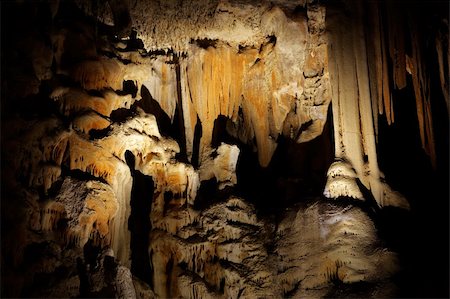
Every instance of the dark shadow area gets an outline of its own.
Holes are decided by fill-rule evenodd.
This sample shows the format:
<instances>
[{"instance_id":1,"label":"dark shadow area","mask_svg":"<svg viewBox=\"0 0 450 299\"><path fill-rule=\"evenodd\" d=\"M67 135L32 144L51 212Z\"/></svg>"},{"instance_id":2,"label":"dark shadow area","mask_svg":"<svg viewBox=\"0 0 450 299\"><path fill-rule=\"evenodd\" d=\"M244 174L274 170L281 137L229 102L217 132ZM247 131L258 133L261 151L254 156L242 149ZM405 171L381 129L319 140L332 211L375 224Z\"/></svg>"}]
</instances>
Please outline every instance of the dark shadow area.
<instances>
[{"instance_id":1,"label":"dark shadow area","mask_svg":"<svg viewBox=\"0 0 450 299\"><path fill-rule=\"evenodd\" d=\"M150 216L152 202L154 190L154 183L151 177L145 175L135 169L135 158L131 152L127 151L125 155L127 163L130 169L133 180L130 203L131 207L131 214L128 221L128 228L131 233L131 239L130 243L131 253L131 272L143 281L150 285L152 281L152 274L148 252L149 244L149 234L151 229Z\"/></svg>"},{"instance_id":2,"label":"dark shadow area","mask_svg":"<svg viewBox=\"0 0 450 299\"><path fill-rule=\"evenodd\" d=\"M432 100L437 158L437 168L433 170L429 158L422 149L419 133L413 90L409 88L393 93L396 117L394 124L388 126L385 118L381 117L379 123L379 140L378 147L380 168L384 171L388 183L407 198L411 206L411 212L393 208L385 208L380 211L380 226L379 230L381 238L386 241L387 245L399 253L402 269L395 279L400 289L400 297L418 297L425 298L449 296L449 214L448 131L449 125L447 111L442 96L437 93L438 89L432 86ZM439 82L437 78L431 78L431 82ZM408 82L408 86L412 86L412 82Z\"/></svg>"},{"instance_id":3,"label":"dark shadow area","mask_svg":"<svg viewBox=\"0 0 450 299\"><path fill-rule=\"evenodd\" d=\"M164 136L168 136L170 132L171 125L171 121L168 115L164 111L161 107L159 103L154 99L147 88L143 85L141 88L141 95L142 99L136 104L147 113L154 115L157 121L158 126L160 133Z\"/></svg>"},{"instance_id":4,"label":"dark shadow area","mask_svg":"<svg viewBox=\"0 0 450 299\"><path fill-rule=\"evenodd\" d=\"M260 167L256 153L248 146L240 146L241 151L237 167L238 184L237 191L241 196L256 205L258 211L261 215L278 216L288 207L296 203L316 197L321 197L326 181L326 173L334 157L334 149L333 145L331 107L330 105L327 122L321 135L311 141L298 144L293 140L280 136L278 140L278 146L267 169Z\"/></svg>"},{"instance_id":5,"label":"dark shadow area","mask_svg":"<svg viewBox=\"0 0 450 299\"><path fill-rule=\"evenodd\" d=\"M231 124L232 126L232 122L228 117L221 115L220 114L214 122L211 144L213 148L219 147L222 142L229 144L236 144L241 143L238 141L227 132L227 126Z\"/></svg>"},{"instance_id":6,"label":"dark shadow area","mask_svg":"<svg viewBox=\"0 0 450 299\"><path fill-rule=\"evenodd\" d=\"M191 164L196 168L198 168L199 164L199 156L200 144L200 140L202 136L202 127L201 122L198 116L197 117L197 122L194 131L193 147L192 152Z\"/></svg>"}]
</instances>

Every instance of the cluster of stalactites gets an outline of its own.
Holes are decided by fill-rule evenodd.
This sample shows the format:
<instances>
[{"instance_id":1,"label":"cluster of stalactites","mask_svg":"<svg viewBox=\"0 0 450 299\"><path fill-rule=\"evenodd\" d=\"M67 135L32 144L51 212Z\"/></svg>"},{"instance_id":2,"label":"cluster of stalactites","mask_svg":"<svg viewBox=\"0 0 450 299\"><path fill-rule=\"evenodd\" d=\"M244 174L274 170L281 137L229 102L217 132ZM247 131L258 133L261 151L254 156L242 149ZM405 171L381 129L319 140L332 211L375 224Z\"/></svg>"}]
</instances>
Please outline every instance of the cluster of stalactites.
<instances>
[{"instance_id":1,"label":"cluster of stalactites","mask_svg":"<svg viewBox=\"0 0 450 299\"><path fill-rule=\"evenodd\" d=\"M388 117L389 121L393 120L389 91L387 90L389 82L383 76L387 71L385 63L378 64L375 73L370 61L379 54L382 59L387 59L383 55L384 46L370 48L366 41L363 23L363 14L362 3L351 3L355 5L350 5L353 16L349 18L343 14L336 14L329 17L327 22L329 45L329 68L333 99L333 116L335 136L335 154L337 162L332 165L328 174L328 181L324 193L327 197L336 198L340 196L347 196L361 199L362 195L357 185L358 181L371 192L379 206L391 205L403 207L409 206L404 198L391 190L384 180L384 176L379 169L376 148L377 113L380 107L384 107L385 111L389 113ZM403 87L405 82L404 75L401 71L397 69L395 77L397 87ZM388 96L390 101L384 101ZM378 53L376 49L383 51ZM394 194L399 196L390 196ZM375 49L375 53L371 49Z\"/></svg>"},{"instance_id":2,"label":"cluster of stalactites","mask_svg":"<svg viewBox=\"0 0 450 299\"><path fill-rule=\"evenodd\" d=\"M179 4L183 9L174 8L173 3L149 3L145 1L136 1L129 5L129 12L137 32L147 50L163 50L166 55L152 54L145 58L126 51L116 51L117 56L124 60L131 60L132 64L121 66L117 59L82 62L73 73L74 78L85 87L97 88L107 84L112 85L128 76L137 82L139 94L142 84L173 122L176 108L184 130L183 134L187 157L199 156L199 164L210 159L216 120L220 117L228 118L227 130L229 134L254 147L257 151L260 164L264 167L268 165L277 146L277 139L281 134L300 143L310 141L321 134L327 118L328 107L331 99L327 66L327 51L325 35L325 7L311 2L299 4L301 12L294 11L292 16L271 3L263 1L258 5L244 5L223 1L207 0ZM96 14L82 1L76 1L89 14ZM100 4L97 8L108 13L109 9ZM197 128L201 127L201 137L196 140ZM150 14L153 22L147 22ZM95 70L94 75L88 70Z\"/></svg>"},{"instance_id":3,"label":"cluster of stalactites","mask_svg":"<svg viewBox=\"0 0 450 299\"><path fill-rule=\"evenodd\" d=\"M392 93L392 88L399 90L406 88L408 84L407 76L411 77L415 98L420 137L423 149L430 158L432 165L436 168L436 153L433 128L433 119L431 109L430 77L427 53L427 47L435 47L439 76L442 92L450 112L448 88L449 84L450 54L448 44L448 19L437 20L440 24L433 37L425 36L416 20L415 12L411 9L390 1L382 2L373 2L367 1L369 26L367 26L368 58L370 73L370 89L372 97L372 102L374 121L376 132L378 114L385 114L388 124L394 123L394 107Z\"/></svg>"}]
</instances>

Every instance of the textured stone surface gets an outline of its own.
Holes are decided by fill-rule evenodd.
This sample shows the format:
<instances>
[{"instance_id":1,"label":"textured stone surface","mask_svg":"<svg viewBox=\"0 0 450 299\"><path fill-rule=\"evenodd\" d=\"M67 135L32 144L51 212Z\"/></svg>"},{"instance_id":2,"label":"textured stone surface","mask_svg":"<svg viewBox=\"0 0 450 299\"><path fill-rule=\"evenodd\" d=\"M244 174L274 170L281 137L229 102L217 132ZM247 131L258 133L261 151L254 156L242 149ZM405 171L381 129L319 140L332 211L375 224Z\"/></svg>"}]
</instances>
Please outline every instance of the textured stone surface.
<instances>
[{"instance_id":1,"label":"textured stone surface","mask_svg":"<svg viewBox=\"0 0 450 299\"><path fill-rule=\"evenodd\" d=\"M2 191L2 227L9 227L2 244L2 284L9 286L4 297L228 298L383 297L395 296L395 288L390 281L399 270L396 253L381 241L376 221L382 207L410 208L407 199L390 188L378 166L377 145L378 112L384 112L390 124L394 119L389 87L406 88L406 70L412 75L418 110L420 137L429 156L434 157L433 132L426 73L422 68L419 40L412 32L412 56L404 56L400 28L388 33L389 46L382 44L384 33L376 5L369 2L374 40L366 39L362 6L344 1L345 11L320 1L222 1L216 0L180 1L77 0L73 3L54 1L13 3L23 18L14 21L17 37L10 36L2 63L6 76L2 76L2 118ZM327 199L311 193L305 179L296 173L277 174L283 155L292 150L288 169L310 157L321 160L320 154L293 150L289 143L307 147L321 136L332 114L336 157L320 187ZM132 256L136 254L135 238L143 243L146 276L135 277ZM132 212L145 206L147 226L135 236ZM446 87L445 44L436 44L441 85ZM394 65L393 85L388 79L387 50ZM262 199L245 189L257 188L271 193ZM241 180L248 184L250 179L262 180L244 187ZM372 65L375 58L383 60L379 66ZM328 109L332 98L332 113Z\"/></svg>"}]
</instances>

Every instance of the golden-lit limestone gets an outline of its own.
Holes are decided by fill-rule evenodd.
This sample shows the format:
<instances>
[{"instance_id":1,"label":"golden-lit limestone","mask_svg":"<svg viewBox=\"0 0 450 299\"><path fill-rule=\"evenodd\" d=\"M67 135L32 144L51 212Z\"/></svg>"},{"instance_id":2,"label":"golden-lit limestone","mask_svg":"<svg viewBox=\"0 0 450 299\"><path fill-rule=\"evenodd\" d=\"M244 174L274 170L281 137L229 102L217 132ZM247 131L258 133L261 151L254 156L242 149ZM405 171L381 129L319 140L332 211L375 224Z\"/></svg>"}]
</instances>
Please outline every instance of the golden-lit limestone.
<instances>
[{"instance_id":1,"label":"golden-lit limestone","mask_svg":"<svg viewBox=\"0 0 450 299\"><path fill-rule=\"evenodd\" d=\"M121 96L110 90L106 90L102 92L102 97L89 95L86 91L77 88L59 87L54 89L50 96L55 101L59 103L61 114L70 115L82 111L87 111L92 110L104 116L109 117L113 111L122 108L130 109L131 105L137 100L129 95Z\"/></svg>"},{"instance_id":2,"label":"golden-lit limestone","mask_svg":"<svg viewBox=\"0 0 450 299\"><path fill-rule=\"evenodd\" d=\"M302 142L309 141L321 134L326 118L329 101L326 50L322 30L324 19L324 10L314 6L308 7L308 19L300 13L288 18L280 8L268 6L266 2L258 6L234 4L228 2L202 1L186 8L182 13L195 9L196 16L204 15L184 25L180 18L174 18L170 25L175 29L178 25L185 36L175 41L178 31L166 32L167 20L161 17L161 12L155 15L153 32L148 31L145 23L137 27L138 37L145 32L144 45L149 46L148 40L152 40L152 47L166 40L172 41L171 47L182 53L175 58L168 54L130 59L132 63L120 66L118 76L123 75L122 79L136 81L139 99L141 85L144 84L172 121L177 104L183 115L187 153L189 158L193 156L195 127L200 125L202 132L199 149L199 164L208 159L215 120L221 115L227 117L237 126L241 127L239 134L245 143L255 143L258 150L259 161L262 166L268 166L277 145L276 141L279 135L284 132ZM130 11L134 22L139 24L142 20L142 11L153 12L155 7L138 1ZM104 82L101 68L92 69L92 77ZM165 7L163 15L171 15L175 9L171 4L159 4ZM79 82L90 82L89 76L82 71ZM204 22L211 26L194 31L190 30ZM108 67L114 68L114 60L104 58L98 61L108 61ZM312 123L304 132L300 132L300 127L307 122ZM303 77L312 78L315 83L308 83ZM124 52L120 56L132 57L130 53ZM230 32L222 23L230 23ZM188 36L190 44L183 44ZM179 73L175 68L179 62ZM243 116L238 115L241 108Z\"/></svg>"},{"instance_id":3,"label":"golden-lit limestone","mask_svg":"<svg viewBox=\"0 0 450 299\"><path fill-rule=\"evenodd\" d=\"M249 68L247 80L244 81L242 106L244 115L244 120L248 117L249 126L254 132L256 141L256 145L258 149L258 156L260 164L265 167L268 165L276 147L276 136L270 136L269 117L269 103L270 91L266 85L264 73L265 69L264 65L265 61L256 62L256 63Z\"/></svg>"},{"instance_id":4,"label":"golden-lit limestone","mask_svg":"<svg viewBox=\"0 0 450 299\"><path fill-rule=\"evenodd\" d=\"M238 49L236 44L210 41L212 46L205 45L203 49L193 44L186 48L186 56L178 57L180 68L178 77L173 63L162 57L151 58L145 65L128 65L123 69L127 73L139 73L147 67L148 74L143 83L149 90L151 95L172 120L177 102L181 98L180 108L183 113L187 154L190 159L193 155L195 127L200 125L202 132L199 150L200 164L207 159L211 150L211 142L214 122L221 114L243 129L238 131L245 143L252 143L255 136L261 166L267 166L276 147L276 140L281 133L286 131L299 138L299 142L309 141L321 133L326 119L326 113L329 101L326 55L326 46L318 44L323 39L309 35L306 18L297 15L295 20L288 19L280 8L275 8L268 10L262 10L257 18L261 18L261 30L266 36L256 44ZM314 81L321 80L317 85L307 85L309 96L303 96L304 82L303 66L306 54L311 57L308 61L311 69L315 67L319 69L314 76ZM299 132L300 125L311 120L313 124L303 133ZM293 124L285 124L288 114L293 111L291 119ZM315 106L303 103L303 99L314 102ZM181 94L178 94L177 81L179 80ZM290 133L290 127L294 126L295 135ZM243 116L238 114L241 108ZM146 75L138 74L141 78Z\"/></svg>"},{"instance_id":5,"label":"golden-lit limestone","mask_svg":"<svg viewBox=\"0 0 450 299\"><path fill-rule=\"evenodd\" d=\"M141 82L149 91L153 99L154 99L159 103L161 107L173 122L173 119L178 99L177 86L177 80L175 67L175 63L173 63L173 57L157 56L156 58L151 60L151 67L145 81Z\"/></svg>"},{"instance_id":6,"label":"golden-lit limestone","mask_svg":"<svg viewBox=\"0 0 450 299\"><path fill-rule=\"evenodd\" d=\"M192 206L199 186L198 174L192 166L174 161L175 154L180 150L177 142L160 136L155 117L138 110L138 114L123 123L111 125L111 129L106 137L90 140L86 134L80 134L73 130L64 129L63 123L55 117L39 122L39 125L24 123L16 127L17 133L25 139L9 143L10 151L19 154L15 157L10 159L14 166L15 173L26 173L30 186L37 188L43 186L45 193L60 178L62 162L71 170L80 170L105 181L111 190L100 194L101 198L111 196L117 200L117 207L101 206L102 202L94 198L104 188L94 182L87 183L86 188L91 189L92 198L80 195L77 200L83 200L86 209L99 210L106 208L109 212L77 216L77 224L70 228L65 236L67 241L83 245L90 236L95 240L103 240L104 244L110 244L120 261L125 265L129 265L129 245L130 235L126 224L130 213L130 200L132 181L130 170L126 160L126 152L130 151L135 157L135 168L145 174L153 177L156 191L162 196L154 200L155 212L154 223L160 223L161 227L175 233L186 221L190 222L196 215L179 217L179 221L172 221L169 217L162 219L165 212L164 193L169 192L175 195L170 207L181 206ZM66 202L61 203L65 197L77 196L77 190L73 189L74 194L69 196L63 187L60 199L51 202L43 219L43 230L53 230L58 221L62 219L67 211ZM96 221L95 234L91 236L90 229ZM73 121L76 129L80 128L77 118ZM79 117L90 117L89 113ZM32 226L38 228L39 224ZM152 197L146 200L152 201Z\"/></svg>"},{"instance_id":7,"label":"golden-lit limestone","mask_svg":"<svg viewBox=\"0 0 450 299\"><path fill-rule=\"evenodd\" d=\"M227 186L232 186L237 183L236 170L237 161L239 156L240 150L236 145L231 145L223 143L216 149L210 151L210 155L204 158L199 168L199 177L201 181L208 180L214 178L217 180L218 185L219 189L223 189Z\"/></svg>"},{"instance_id":8,"label":"golden-lit limestone","mask_svg":"<svg viewBox=\"0 0 450 299\"><path fill-rule=\"evenodd\" d=\"M192 145L194 129L197 120L190 112L190 101L192 104L192 108L197 114L202 126L202 137L200 141L200 150L199 157L202 160L208 156L211 146L212 134L214 127L214 122L220 114L232 119L237 117L239 107L241 99L242 89L243 71L246 63L246 56L237 54L237 50L227 47L223 47L216 49L210 47L206 50L199 48L193 49L193 53L185 61L182 66L184 69L183 74L186 74L184 86L185 86L185 91L184 95L188 97L182 100L188 103L187 111L183 108L183 113L188 115L185 118L185 126L189 125L190 131L186 133L187 144ZM186 124L186 119L191 122Z\"/></svg>"},{"instance_id":9,"label":"golden-lit limestone","mask_svg":"<svg viewBox=\"0 0 450 299\"><path fill-rule=\"evenodd\" d=\"M70 138L69 155L70 169L78 169L103 179L111 186L117 198L119 205L116 217L111 221L112 241L112 246L117 256L125 266L129 264L129 246L125 246L130 239L130 234L126 225L130 212L130 199L132 180L129 168L126 164L126 151L131 152L135 158L135 168L144 174L152 177L155 184L155 193L160 195L154 198L152 211L154 215L152 220L154 227L174 227L168 230L177 231L177 222L165 222L161 220L165 213L164 192L171 192L175 197L172 204L177 204L181 206L193 204L199 185L198 175L192 166L176 162L174 158L179 149L175 141L161 137L154 116L146 114L139 110L139 114L125 122L120 124L113 124L107 137L95 140L90 140L75 134ZM182 227L184 222L189 221L190 217L180 217ZM152 201L152 197L146 200Z\"/></svg>"},{"instance_id":10,"label":"golden-lit limestone","mask_svg":"<svg viewBox=\"0 0 450 299\"><path fill-rule=\"evenodd\" d=\"M105 180L110 186L113 182L113 179L116 174L117 165L116 164L121 161L111 153L109 148L105 148L96 142L92 142L78 135L74 135L70 137L69 146L69 169L77 169L90 174L94 176Z\"/></svg>"},{"instance_id":11,"label":"golden-lit limestone","mask_svg":"<svg viewBox=\"0 0 450 299\"><path fill-rule=\"evenodd\" d=\"M104 88L111 88L115 90L119 90L122 89L123 75L123 67L117 60L104 58L103 57L96 60L86 60L76 65L73 69L71 73L72 78L77 82L79 82L84 89L89 90L100 90Z\"/></svg>"},{"instance_id":12,"label":"golden-lit limestone","mask_svg":"<svg viewBox=\"0 0 450 299\"><path fill-rule=\"evenodd\" d=\"M111 123L110 121L96 113L92 111L75 118L72 123L74 129L86 134L87 134L92 130L101 130L107 128Z\"/></svg>"},{"instance_id":13,"label":"golden-lit limestone","mask_svg":"<svg viewBox=\"0 0 450 299\"><path fill-rule=\"evenodd\" d=\"M115 216L118 206L117 200L113 191L109 185L95 181L82 182L68 177L63 182L61 189L55 199L48 202L44 205L41 221L42 230L57 230L60 221L64 221L67 225L63 232L63 239L68 243L74 243L76 246L83 247L90 237L101 244L109 244L110 236L110 232L109 223Z\"/></svg>"},{"instance_id":14,"label":"golden-lit limestone","mask_svg":"<svg viewBox=\"0 0 450 299\"><path fill-rule=\"evenodd\" d=\"M193 39L220 39L234 46L241 44L250 45L264 38L258 27L262 14L270 7L268 3L261 2L256 5L240 3L236 3L229 1L204 0L187 3L176 1L162 1L152 4L145 1L132 2L130 12L134 26L137 30L137 34L148 50L161 49L173 49L180 52L187 49ZM146 20L153 19L151 24Z\"/></svg>"}]
</instances>

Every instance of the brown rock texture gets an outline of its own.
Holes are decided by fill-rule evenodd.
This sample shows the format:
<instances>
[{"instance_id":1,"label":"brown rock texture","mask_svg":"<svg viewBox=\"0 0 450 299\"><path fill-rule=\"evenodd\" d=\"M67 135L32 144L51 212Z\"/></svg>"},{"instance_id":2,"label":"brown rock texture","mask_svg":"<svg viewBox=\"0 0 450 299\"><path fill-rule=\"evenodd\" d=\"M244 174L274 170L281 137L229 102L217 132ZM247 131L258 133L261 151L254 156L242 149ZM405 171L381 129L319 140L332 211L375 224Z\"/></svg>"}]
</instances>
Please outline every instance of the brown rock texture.
<instances>
[{"instance_id":1,"label":"brown rock texture","mask_svg":"<svg viewBox=\"0 0 450 299\"><path fill-rule=\"evenodd\" d=\"M72 0L68 1L9 1L1 15L14 30L5 30L7 47L2 45L2 297L195 298L253 298L396 297L398 289L393 278L402 271L399 253L413 243L397 244L392 218L398 221L416 204L388 185L390 177L401 188L403 182L383 173L391 161L380 157L380 151L389 147L379 139L389 136L397 118L404 121L406 114L393 99L398 95L411 96L416 124L417 143L428 159L430 171L439 167L445 142L436 132L434 114L441 120L433 77L444 102L448 104L448 27L448 20L440 20L434 46L436 75L431 77L425 58L429 53L420 42L426 39L411 15L404 17L391 1L313 1L167 0L143 1L119 0L97 1Z\"/></svg>"}]
</instances>

